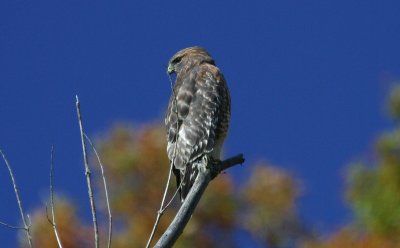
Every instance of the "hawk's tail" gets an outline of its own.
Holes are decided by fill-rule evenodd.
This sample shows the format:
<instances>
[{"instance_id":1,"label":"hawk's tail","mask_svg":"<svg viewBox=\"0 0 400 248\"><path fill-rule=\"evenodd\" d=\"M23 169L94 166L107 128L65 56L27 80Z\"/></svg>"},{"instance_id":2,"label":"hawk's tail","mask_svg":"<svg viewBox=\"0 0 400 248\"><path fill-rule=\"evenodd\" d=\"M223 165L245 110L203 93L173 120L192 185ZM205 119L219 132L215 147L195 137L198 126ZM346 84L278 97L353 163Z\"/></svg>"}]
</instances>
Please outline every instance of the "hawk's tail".
<instances>
[{"instance_id":1,"label":"hawk's tail","mask_svg":"<svg viewBox=\"0 0 400 248\"><path fill-rule=\"evenodd\" d=\"M181 169L177 169L173 168L173 171L175 175L176 176L177 186L179 190L181 202L183 202L185 199L194 183L195 179L197 178L198 172L198 163L197 161L186 165L185 167Z\"/></svg>"}]
</instances>

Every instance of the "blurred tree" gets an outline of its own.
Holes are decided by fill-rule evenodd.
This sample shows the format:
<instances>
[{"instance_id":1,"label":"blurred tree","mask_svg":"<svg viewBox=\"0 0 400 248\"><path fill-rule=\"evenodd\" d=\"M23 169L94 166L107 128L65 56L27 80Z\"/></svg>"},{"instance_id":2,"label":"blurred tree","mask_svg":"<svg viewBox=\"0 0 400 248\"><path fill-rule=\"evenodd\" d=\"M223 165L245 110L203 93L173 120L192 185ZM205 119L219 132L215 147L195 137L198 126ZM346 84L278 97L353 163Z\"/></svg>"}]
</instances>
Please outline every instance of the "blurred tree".
<instances>
[{"instance_id":1,"label":"blurred tree","mask_svg":"<svg viewBox=\"0 0 400 248\"><path fill-rule=\"evenodd\" d=\"M312 248L368 248L399 248L400 246L396 241L390 240L383 236L372 233L368 233L360 232L360 229L357 227L351 226L345 226L339 230L323 240L308 240L303 243L303 247Z\"/></svg>"},{"instance_id":2,"label":"blurred tree","mask_svg":"<svg viewBox=\"0 0 400 248\"><path fill-rule=\"evenodd\" d=\"M57 208L55 212L56 215L57 225L61 241L64 248L85 247L92 247L91 241L93 240L93 233L91 227L90 228L83 226L76 213L74 205L66 199L57 197L55 200L57 203ZM56 239L51 225L46 217L45 210L42 208L38 208L31 217L32 224L32 236L35 237L33 241L33 247L57 247ZM26 242L25 233L21 231L21 247L29 248L29 246ZM50 208L49 210L49 218L51 218Z\"/></svg>"},{"instance_id":3,"label":"blurred tree","mask_svg":"<svg viewBox=\"0 0 400 248\"><path fill-rule=\"evenodd\" d=\"M344 227L330 237L323 241L309 241L304 247L359 247L382 248L389 247L394 248L400 247L400 137L400 127L398 121L396 123L394 130L383 134L377 141L376 148L377 160L372 162L362 162L351 165L348 175L348 180L347 199L353 211L356 220ZM388 108L391 116L397 121L400 117L400 86L398 85L392 89L389 99Z\"/></svg>"},{"instance_id":4,"label":"blurred tree","mask_svg":"<svg viewBox=\"0 0 400 248\"><path fill-rule=\"evenodd\" d=\"M100 150L104 163L110 166L108 175L110 187L111 202L116 221L123 231L114 237L115 244L123 244L115 247L127 247L126 245L137 247L144 247L155 220L156 212L159 206L169 167L169 163L166 154L165 130L157 126L144 127L136 132L131 129L119 126L106 139L101 142ZM185 235L181 236L181 242L177 243L177 247L199 247L208 244L212 247L224 247L224 244L233 244L231 238L222 239L218 236L234 237L229 233L233 230L235 206L232 202L233 187L229 176L225 175L216 180L210 187L202 200L196 213L192 218L185 231ZM169 210L163 215L155 237L156 240L169 224L179 206L177 198ZM174 193L177 187L172 181L169 192ZM198 226L206 226L210 227L206 229L201 229L202 234L198 232ZM216 229L210 233L206 233L212 228ZM126 244L128 236L130 240Z\"/></svg>"},{"instance_id":5,"label":"blurred tree","mask_svg":"<svg viewBox=\"0 0 400 248\"><path fill-rule=\"evenodd\" d=\"M229 173L222 174L210 183L195 212L175 246L176 247L238 247L235 235L239 229L249 232L263 244L269 247L286 246L295 236L301 234L297 229L296 200L300 193L294 179L288 173L266 165L258 165L253 168L250 178L241 191L235 188ZM112 247L116 248L137 247L144 247L153 226L168 174L169 164L166 154L165 130L159 125L148 125L135 129L120 124L97 142L101 158L105 168L108 182L111 207L113 213L114 227ZM66 202L56 203L57 223L63 240L68 240L68 247L91 247L92 236L90 224L81 223L75 214L74 207ZM34 238L35 242L39 242L37 247L57 247L51 227L41 209L33 218ZM156 241L171 221L180 206L179 199L175 199L168 210L163 214L155 236ZM105 244L107 223L104 218L102 229L101 243ZM98 207L106 216L105 200L101 198L98 202ZM100 174L96 160L91 159L96 178ZM98 177L97 196L102 195L103 185ZM171 182L169 198L176 190L176 184ZM252 167L246 166L244 170Z\"/></svg>"},{"instance_id":6,"label":"blurred tree","mask_svg":"<svg viewBox=\"0 0 400 248\"><path fill-rule=\"evenodd\" d=\"M390 95L388 99L388 106L389 112L392 118L396 120L399 120L400 118L400 83L398 82L397 82L391 90Z\"/></svg>"},{"instance_id":7,"label":"blurred tree","mask_svg":"<svg viewBox=\"0 0 400 248\"><path fill-rule=\"evenodd\" d=\"M242 225L264 243L274 247L289 245L293 239L303 232L296 216L296 200L300 194L299 186L288 173L280 169L264 165L258 165L253 168L250 178L242 192L243 205L245 206L243 214Z\"/></svg>"}]
</instances>

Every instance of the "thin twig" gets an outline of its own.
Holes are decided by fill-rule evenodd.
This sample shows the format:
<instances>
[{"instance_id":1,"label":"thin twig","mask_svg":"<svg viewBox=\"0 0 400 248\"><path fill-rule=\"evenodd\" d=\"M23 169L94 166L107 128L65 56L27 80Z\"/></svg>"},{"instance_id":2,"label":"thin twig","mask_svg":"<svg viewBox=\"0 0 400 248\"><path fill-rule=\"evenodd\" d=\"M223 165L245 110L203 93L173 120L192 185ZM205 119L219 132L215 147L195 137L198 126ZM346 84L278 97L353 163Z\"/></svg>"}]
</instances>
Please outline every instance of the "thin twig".
<instances>
[{"instance_id":1,"label":"thin twig","mask_svg":"<svg viewBox=\"0 0 400 248\"><path fill-rule=\"evenodd\" d=\"M176 153L177 142L175 142L172 160L170 162L170 167L168 177L163 196L160 206L160 208L157 212L157 216L151 233L147 243L146 248L149 248L162 215L168 207L176 195L176 193L175 193L170 201L164 209L164 205L169 186L171 178L174 161L175 161ZM172 80L172 79L169 73L168 76L173 97L173 103L171 107L175 110L176 118L177 116L176 129L178 132L179 128L177 105L177 102Z\"/></svg>"},{"instance_id":2,"label":"thin twig","mask_svg":"<svg viewBox=\"0 0 400 248\"><path fill-rule=\"evenodd\" d=\"M167 183L164 192L160 207L161 208L157 211L157 215L156 220L149 238L147 243L146 248L149 248L152 240L154 236L155 232L161 217L165 210L164 208L164 204L166 197L170 181L172 172L172 168L173 164L171 162L169 173Z\"/></svg>"},{"instance_id":3,"label":"thin twig","mask_svg":"<svg viewBox=\"0 0 400 248\"><path fill-rule=\"evenodd\" d=\"M2 225L9 228L14 229L24 229L25 231L25 227L20 226L16 226L10 225L4 222L0 221L0 225Z\"/></svg>"},{"instance_id":4,"label":"thin twig","mask_svg":"<svg viewBox=\"0 0 400 248\"><path fill-rule=\"evenodd\" d=\"M48 210L48 204L46 203L45 207L45 211L47 220L49 223L53 228L56 238L57 243L59 248L62 248L62 244L60 239L59 236L56 225L53 221L55 220L52 220L54 215L53 216L53 211L52 214L52 218L49 217Z\"/></svg>"},{"instance_id":5,"label":"thin twig","mask_svg":"<svg viewBox=\"0 0 400 248\"><path fill-rule=\"evenodd\" d=\"M98 161L101 171L103 182L106 200L106 203L108 212L109 224L108 229L109 227L108 234L108 243L107 247L109 248L111 247L112 233L112 217L110 205L109 200L107 185L104 169L104 168L100 159L100 157L94 145L88 136L84 133L84 135L86 139L89 143L93 150Z\"/></svg>"},{"instance_id":6,"label":"thin twig","mask_svg":"<svg viewBox=\"0 0 400 248\"><path fill-rule=\"evenodd\" d=\"M169 201L165 206L163 210L162 209L163 213L170 205L174 199L181 188L183 184L185 176L184 175L179 185L175 191L173 195Z\"/></svg>"},{"instance_id":7,"label":"thin twig","mask_svg":"<svg viewBox=\"0 0 400 248\"><path fill-rule=\"evenodd\" d=\"M45 207L45 211L47 220L50 224L51 225L53 225L54 224L48 213L48 204L46 201Z\"/></svg>"},{"instance_id":8,"label":"thin twig","mask_svg":"<svg viewBox=\"0 0 400 248\"><path fill-rule=\"evenodd\" d=\"M78 97L76 94L76 107L78 120L79 124L81 141L82 144L83 158L85 170L86 179L87 181L88 193L91 206L92 218L94 231L95 247L98 248L99 246L99 233L98 228L97 217L96 208L93 195L91 176L91 172L88 165L88 161L84 136L84 131L82 122L82 118L80 108L80 102Z\"/></svg>"},{"instance_id":9,"label":"thin twig","mask_svg":"<svg viewBox=\"0 0 400 248\"><path fill-rule=\"evenodd\" d=\"M46 206L46 215L48 219L48 220L51 224L57 241L58 245L59 248L62 248L63 247L61 242L57 228L55 216L54 194L53 187L53 179L54 159L54 146L51 146L50 166L50 176L49 174L50 180L50 193L51 209L51 213L52 219L50 220L48 216L47 205Z\"/></svg>"},{"instance_id":10,"label":"thin twig","mask_svg":"<svg viewBox=\"0 0 400 248\"><path fill-rule=\"evenodd\" d=\"M30 247L32 247L32 239L30 231L30 224L28 225L25 217L23 209L21 200L20 199L17 185L10 165L4 153L0 149L0 154L1 154L5 163L7 167L13 184L14 190L16 197L20 213L21 216L28 241Z\"/></svg>"},{"instance_id":11,"label":"thin twig","mask_svg":"<svg viewBox=\"0 0 400 248\"><path fill-rule=\"evenodd\" d=\"M158 241L154 247L157 248L168 248L173 246L175 242L181 234L193 213L197 205L209 182L218 175L222 171L231 167L238 164L242 164L244 161L243 155L241 154L216 164L213 162L212 166L206 166L210 169L200 170L196 179L190 191L175 217L167 229Z\"/></svg>"}]
</instances>

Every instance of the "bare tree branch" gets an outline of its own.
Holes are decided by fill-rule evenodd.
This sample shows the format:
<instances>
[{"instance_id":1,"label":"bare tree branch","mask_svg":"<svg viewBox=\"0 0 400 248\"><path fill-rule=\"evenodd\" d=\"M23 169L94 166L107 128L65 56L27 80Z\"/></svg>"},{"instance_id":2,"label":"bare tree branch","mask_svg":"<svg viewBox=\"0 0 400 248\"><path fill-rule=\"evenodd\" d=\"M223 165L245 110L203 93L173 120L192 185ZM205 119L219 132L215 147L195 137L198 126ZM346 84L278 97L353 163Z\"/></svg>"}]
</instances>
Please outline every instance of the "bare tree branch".
<instances>
[{"instance_id":1,"label":"bare tree branch","mask_svg":"<svg viewBox=\"0 0 400 248\"><path fill-rule=\"evenodd\" d=\"M104 171L104 168L100 159L100 157L94 145L88 136L84 133L84 135L87 141L88 141L92 148L98 161L101 171L103 182L106 200L106 203L108 212L109 224L108 229L109 227L108 234L108 243L107 247L109 248L111 247L112 233L112 217L110 205L109 200L107 185L106 179Z\"/></svg>"},{"instance_id":2,"label":"bare tree branch","mask_svg":"<svg viewBox=\"0 0 400 248\"><path fill-rule=\"evenodd\" d=\"M0 225L2 225L9 228L14 229L24 229L25 231L25 227L19 226L13 226L1 221L0 220Z\"/></svg>"},{"instance_id":3,"label":"bare tree branch","mask_svg":"<svg viewBox=\"0 0 400 248\"><path fill-rule=\"evenodd\" d=\"M173 195L167 204L164 205L166 206L162 209L163 213L170 205L171 204L178 193L182 186L184 181L182 179L179 185L175 191ZM184 176L181 178L183 179L186 177Z\"/></svg>"},{"instance_id":4,"label":"bare tree branch","mask_svg":"<svg viewBox=\"0 0 400 248\"><path fill-rule=\"evenodd\" d=\"M78 120L80 129L80 132L82 147L84 164L87 183L88 189L88 193L91 206L92 218L94 231L95 247L98 248L99 246L99 235L97 217L96 208L93 195L91 176L91 172L88 165L88 161L86 147L84 136L84 131L82 122L82 118L80 108L80 102L78 97L76 94L76 107Z\"/></svg>"},{"instance_id":5,"label":"bare tree branch","mask_svg":"<svg viewBox=\"0 0 400 248\"><path fill-rule=\"evenodd\" d=\"M160 208L157 212L157 216L151 233L147 243L145 248L149 248L159 222L165 210L164 205L165 200L167 195L168 190L171 177L172 173L172 167L173 165L171 161L170 166L170 168L167 181L163 195L161 203Z\"/></svg>"},{"instance_id":6,"label":"bare tree branch","mask_svg":"<svg viewBox=\"0 0 400 248\"><path fill-rule=\"evenodd\" d=\"M28 225L24 213L18 190L18 189L15 178L10 165L4 153L0 149L0 154L1 154L5 163L7 167L13 184L14 190L19 208L20 213L22 221L24 226L23 229L25 230L28 241L30 247L32 247L32 239L30 231L30 222ZM8 225L2 222L2 224L11 228L17 228L10 225ZM28 215L28 219L29 221L29 217Z\"/></svg>"},{"instance_id":7,"label":"bare tree branch","mask_svg":"<svg viewBox=\"0 0 400 248\"><path fill-rule=\"evenodd\" d=\"M50 166L50 176L49 174L50 180L50 187L51 215L51 219L49 218L46 204L46 216L49 222L52 226L58 245L59 248L63 248L58 232L55 217L55 210L54 201L53 182L53 177L54 157L54 146L51 146Z\"/></svg>"},{"instance_id":8,"label":"bare tree branch","mask_svg":"<svg viewBox=\"0 0 400 248\"><path fill-rule=\"evenodd\" d=\"M210 161L207 166L209 168L205 170L199 170L198 176L193 185L190 191L175 217L167 229L158 241L154 247L157 248L165 248L172 247L176 241L183 231L190 218L194 211L197 205L209 182L214 178L221 172L235 165L244 163L244 158L242 154L241 154L218 163L212 162Z\"/></svg>"}]
</instances>

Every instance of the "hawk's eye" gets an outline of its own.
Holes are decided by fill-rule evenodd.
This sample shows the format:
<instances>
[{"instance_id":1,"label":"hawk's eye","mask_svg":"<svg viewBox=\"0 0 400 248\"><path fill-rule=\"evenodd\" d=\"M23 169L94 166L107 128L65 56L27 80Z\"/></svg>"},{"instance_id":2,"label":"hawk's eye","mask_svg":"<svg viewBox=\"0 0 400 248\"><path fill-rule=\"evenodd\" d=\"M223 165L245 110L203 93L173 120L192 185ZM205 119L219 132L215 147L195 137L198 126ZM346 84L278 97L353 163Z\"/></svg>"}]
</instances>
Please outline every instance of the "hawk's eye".
<instances>
[{"instance_id":1,"label":"hawk's eye","mask_svg":"<svg viewBox=\"0 0 400 248\"><path fill-rule=\"evenodd\" d=\"M178 57L176 57L172 62L173 64L177 64L178 63L182 60L182 56Z\"/></svg>"}]
</instances>

